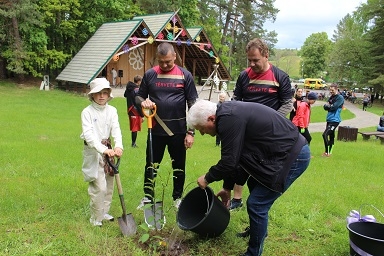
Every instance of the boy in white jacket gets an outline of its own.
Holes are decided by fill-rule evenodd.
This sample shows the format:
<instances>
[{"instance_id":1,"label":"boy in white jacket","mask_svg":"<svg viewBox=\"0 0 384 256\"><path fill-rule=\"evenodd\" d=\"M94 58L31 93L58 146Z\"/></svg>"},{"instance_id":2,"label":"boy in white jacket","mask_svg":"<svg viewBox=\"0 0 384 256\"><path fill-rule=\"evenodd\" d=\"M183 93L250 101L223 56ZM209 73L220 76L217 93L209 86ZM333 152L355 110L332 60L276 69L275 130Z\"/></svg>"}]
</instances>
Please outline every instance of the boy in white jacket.
<instances>
[{"instance_id":1,"label":"boy in white jacket","mask_svg":"<svg viewBox=\"0 0 384 256\"><path fill-rule=\"evenodd\" d=\"M121 129L119 124L117 111L115 107L108 105L108 101L113 98L109 81L104 78L97 78L90 82L90 91L87 96L92 103L84 109L81 114L82 128L82 133L79 137L84 140L83 159L82 171L86 182L89 182L88 193L90 197L90 210L91 216L90 221L93 226L102 226L102 220L107 220L112 221L115 219L108 213L111 205L113 191L114 179L113 174L105 173L105 157L121 157L123 150ZM114 146L113 150L111 147L110 137L113 137Z\"/></svg>"}]
</instances>

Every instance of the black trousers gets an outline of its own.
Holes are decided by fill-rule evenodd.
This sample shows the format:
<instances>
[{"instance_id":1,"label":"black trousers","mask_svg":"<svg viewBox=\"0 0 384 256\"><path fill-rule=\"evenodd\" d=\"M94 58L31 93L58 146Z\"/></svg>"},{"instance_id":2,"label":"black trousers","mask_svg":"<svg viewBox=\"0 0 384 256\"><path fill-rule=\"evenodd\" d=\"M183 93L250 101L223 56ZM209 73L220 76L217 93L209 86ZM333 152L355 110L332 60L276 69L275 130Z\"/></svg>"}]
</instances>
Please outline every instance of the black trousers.
<instances>
[{"instance_id":1,"label":"black trousers","mask_svg":"<svg viewBox=\"0 0 384 256\"><path fill-rule=\"evenodd\" d=\"M153 170L154 179L157 175L157 171L163 158L166 146L172 162L173 176L173 191L172 196L174 200L181 198L183 192L185 180L185 172L186 154L186 150L184 144L185 134L176 134L172 136L160 136L152 135L152 143L153 159L153 163L151 163L149 134L147 139L146 160L146 164L144 174L144 191L145 195L151 199L154 197L154 186L152 189L152 184L155 185L155 182L151 182L152 178L151 176ZM162 170L163 172L167 172L169 170ZM158 201L159 199L157 196L156 198ZM164 177L168 175L163 175Z\"/></svg>"},{"instance_id":2,"label":"black trousers","mask_svg":"<svg viewBox=\"0 0 384 256\"><path fill-rule=\"evenodd\" d=\"M339 124L338 122L327 122L325 131L324 131L322 135L324 143L325 151L327 153L331 153L333 145L334 145L335 133L335 131L337 127Z\"/></svg>"}]
</instances>

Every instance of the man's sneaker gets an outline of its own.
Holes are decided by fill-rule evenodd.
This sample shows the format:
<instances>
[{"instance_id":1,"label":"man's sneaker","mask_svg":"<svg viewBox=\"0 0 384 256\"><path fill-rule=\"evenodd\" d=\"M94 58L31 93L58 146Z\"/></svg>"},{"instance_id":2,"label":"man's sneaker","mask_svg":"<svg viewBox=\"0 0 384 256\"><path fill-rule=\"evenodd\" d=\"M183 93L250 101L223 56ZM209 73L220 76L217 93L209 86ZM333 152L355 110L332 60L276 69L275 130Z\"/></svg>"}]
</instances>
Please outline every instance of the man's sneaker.
<instances>
[{"instance_id":1,"label":"man's sneaker","mask_svg":"<svg viewBox=\"0 0 384 256\"><path fill-rule=\"evenodd\" d=\"M230 205L229 210L233 210L239 208L243 206L242 199L236 199L232 198L230 202Z\"/></svg>"},{"instance_id":2,"label":"man's sneaker","mask_svg":"<svg viewBox=\"0 0 384 256\"><path fill-rule=\"evenodd\" d=\"M245 238L250 236L250 226L247 226L244 230L244 231L237 233L236 236L241 238ZM268 237L268 230L265 236L265 238Z\"/></svg>"},{"instance_id":3,"label":"man's sneaker","mask_svg":"<svg viewBox=\"0 0 384 256\"><path fill-rule=\"evenodd\" d=\"M326 152L325 152L321 155L324 157L330 157L332 155L330 154Z\"/></svg>"},{"instance_id":4,"label":"man's sneaker","mask_svg":"<svg viewBox=\"0 0 384 256\"><path fill-rule=\"evenodd\" d=\"M90 221L90 223L94 226L101 227L102 226L102 222L100 221L98 221L94 220L91 216Z\"/></svg>"},{"instance_id":5,"label":"man's sneaker","mask_svg":"<svg viewBox=\"0 0 384 256\"><path fill-rule=\"evenodd\" d=\"M240 232L235 235L238 237L245 238L249 236L250 234L250 226L247 226L244 231Z\"/></svg>"},{"instance_id":6,"label":"man's sneaker","mask_svg":"<svg viewBox=\"0 0 384 256\"><path fill-rule=\"evenodd\" d=\"M175 208L177 208L178 209L180 205L182 200L180 199L182 198L177 198L179 199L174 200L174 204Z\"/></svg>"},{"instance_id":7,"label":"man's sneaker","mask_svg":"<svg viewBox=\"0 0 384 256\"><path fill-rule=\"evenodd\" d=\"M104 220L113 221L114 221L114 217L112 216L107 213L105 214L104 215Z\"/></svg>"},{"instance_id":8,"label":"man's sneaker","mask_svg":"<svg viewBox=\"0 0 384 256\"><path fill-rule=\"evenodd\" d=\"M143 197L140 203L137 208L137 210L142 210L144 206L146 203L150 203L151 202L147 197Z\"/></svg>"}]
</instances>

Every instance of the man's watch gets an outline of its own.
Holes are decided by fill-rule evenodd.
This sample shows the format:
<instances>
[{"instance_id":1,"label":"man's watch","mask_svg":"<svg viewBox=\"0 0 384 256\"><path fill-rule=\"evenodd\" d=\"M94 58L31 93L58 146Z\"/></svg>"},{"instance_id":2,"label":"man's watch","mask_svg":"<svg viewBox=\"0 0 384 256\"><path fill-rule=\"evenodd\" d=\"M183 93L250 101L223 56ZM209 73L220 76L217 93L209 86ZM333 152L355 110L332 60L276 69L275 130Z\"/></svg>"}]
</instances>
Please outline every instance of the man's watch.
<instances>
[{"instance_id":1,"label":"man's watch","mask_svg":"<svg viewBox=\"0 0 384 256\"><path fill-rule=\"evenodd\" d=\"M187 131L187 134L192 135L190 136L194 137L195 133L194 131Z\"/></svg>"}]
</instances>

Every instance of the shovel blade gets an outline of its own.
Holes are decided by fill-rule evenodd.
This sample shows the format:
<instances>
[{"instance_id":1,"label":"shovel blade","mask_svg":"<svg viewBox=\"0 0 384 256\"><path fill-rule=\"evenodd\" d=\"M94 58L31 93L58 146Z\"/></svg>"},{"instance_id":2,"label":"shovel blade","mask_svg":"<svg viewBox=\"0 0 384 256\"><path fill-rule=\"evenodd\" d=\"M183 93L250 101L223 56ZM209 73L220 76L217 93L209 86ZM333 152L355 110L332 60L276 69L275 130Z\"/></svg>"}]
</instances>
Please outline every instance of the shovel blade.
<instances>
[{"instance_id":1,"label":"shovel blade","mask_svg":"<svg viewBox=\"0 0 384 256\"><path fill-rule=\"evenodd\" d=\"M130 236L135 234L137 230L137 226L133 218L132 214L128 214L126 215L118 218L118 220L119 226L123 235L126 236Z\"/></svg>"}]
</instances>

